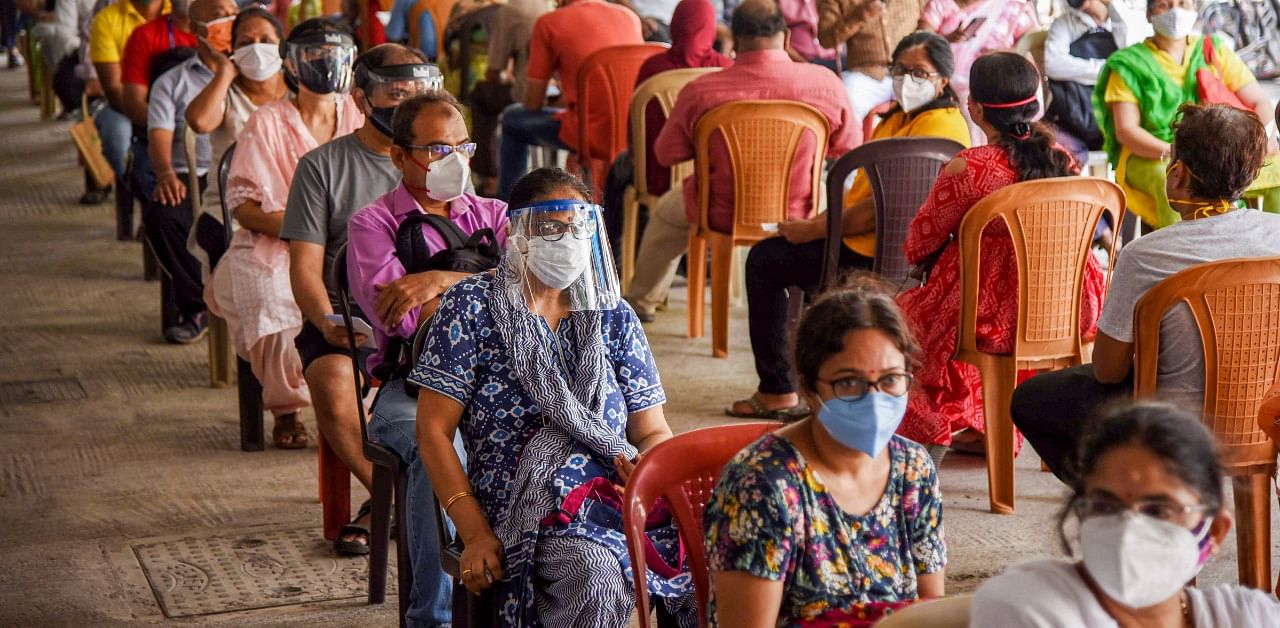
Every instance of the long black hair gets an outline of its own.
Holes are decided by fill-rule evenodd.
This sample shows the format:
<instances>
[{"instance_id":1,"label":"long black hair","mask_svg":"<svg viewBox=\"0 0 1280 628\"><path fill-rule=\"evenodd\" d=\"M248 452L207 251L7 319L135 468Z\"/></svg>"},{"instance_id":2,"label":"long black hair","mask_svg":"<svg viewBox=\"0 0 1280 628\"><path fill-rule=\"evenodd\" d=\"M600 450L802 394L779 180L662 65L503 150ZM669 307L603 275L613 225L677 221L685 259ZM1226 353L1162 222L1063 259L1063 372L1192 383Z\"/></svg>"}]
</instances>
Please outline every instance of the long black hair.
<instances>
[{"instance_id":1,"label":"long black hair","mask_svg":"<svg viewBox=\"0 0 1280 628\"><path fill-rule=\"evenodd\" d=\"M948 83L934 100L912 112L912 116L933 109L957 107L959 103L959 98L950 83L955 67L951 46L944 37L929 31L915 31L899 41L891 56L892 62L896 63L901 55L912 48L923 47L926 54L938 73L939 77L948 79ZM901 109L901 105L896 102L889 112L895 112Z\"/></svg>"},{"instance_id":2,"label":"long black hair","mask_svg":"<svg viewBox=\"0 0 1280 628\"><path fill-rule=\"evenodd\" d=\"M1054 134L1046 124L1032 120L1040 110L1041 104L1035 96L1041 85L1039 73L1030 60L1020 54L1012 52L992 52L979 57L972 66L970 82L970 99L980 107L982 117L997 130L997 136L989 138L990 143L1004 148L1018 174L1019 181L1023 181L1077 174L1078 168L1068 153L1056 147Z\"/></svg>"}]
</instances>

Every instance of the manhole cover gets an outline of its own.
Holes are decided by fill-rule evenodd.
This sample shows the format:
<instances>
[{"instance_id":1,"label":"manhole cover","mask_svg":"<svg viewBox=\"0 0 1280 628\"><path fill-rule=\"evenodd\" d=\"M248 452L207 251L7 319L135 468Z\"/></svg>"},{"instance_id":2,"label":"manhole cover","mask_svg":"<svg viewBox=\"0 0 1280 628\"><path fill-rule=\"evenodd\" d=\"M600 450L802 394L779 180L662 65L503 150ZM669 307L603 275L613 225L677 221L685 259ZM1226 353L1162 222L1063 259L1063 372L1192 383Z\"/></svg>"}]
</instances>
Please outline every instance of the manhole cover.
<instances>
[{"instance_id":1,"label":"manhole cover","mask_svg":"<svg viewBox=\"0 0 1280 628\"><path fill-rule=\"evenodd\" d=\"M0 404L15 404L81 400L86 399L87 395L78 379L74 378L58 378L54 379L0 382Z\"/></svg>"},{"instance_id":2,"label":"manhole cover","mask_svg":"<svg viewBox=\"0 0 1280 628\"><path fill-rule=\"evenodd\" d=\"M138 544L133 548L164 614L170 618L195 616L244 610L367 596L368 566L366 557L335 557L331 544L323 540L318 530L291 529L278 531L260 530L242 534ZM393 596L396 579L393 564L388 579L389 595Z\"/></svg>"}]
</instances>

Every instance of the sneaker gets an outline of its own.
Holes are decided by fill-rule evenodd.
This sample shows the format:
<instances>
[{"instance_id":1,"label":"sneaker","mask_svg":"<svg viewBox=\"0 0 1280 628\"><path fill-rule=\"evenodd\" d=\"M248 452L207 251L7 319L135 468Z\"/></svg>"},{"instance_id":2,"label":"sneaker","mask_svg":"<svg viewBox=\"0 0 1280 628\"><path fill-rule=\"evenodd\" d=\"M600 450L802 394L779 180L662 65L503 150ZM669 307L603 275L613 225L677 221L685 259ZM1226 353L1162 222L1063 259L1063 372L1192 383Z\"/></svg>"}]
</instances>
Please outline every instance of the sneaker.
<instances>
[{"instance_id":1,"label":"sneaker","mask_svg":"<svg viewBox=\"0 0 1280 628\"><path fill-rule=\"evenodd\" d=\"M79 200L80 205L95 205L103 203L110 199L112 190L112 186L108 186L101 188L90 188L86 190Z\"/></svg>"},{"instance_id":2,"label":"sneaker","mask_svg":"<svg viewBox=\"0 0 1280 628\"><path fill-rule=\"evenodd\" d=\"M654 310L645 310L639 307L628 298L623 297L632 308L636 315L638 320L642 323L653 323L656 319Z\"/></svg>"},{"instance_id":3,"label":"sneaker","mask_svg":"<svg viewBox=\"0 0 1280 628\"><path fill-rule=\"evenodd\" d=\"M191 344L203 338L207 332L207 315L203 312L190 316L182 315L178 324L166 329L164 333L165 340L171 344Z\"/></svg>"},{"instance_id":4,"label":"sneaker","mask_svg":"<svg viewBox=\"0 0 1280 628\"><path fill-rule=\"evenodd\" d=\"M23 59L16 49L10 49L8 56L8 69L15 69L23 67L25 64Z\"/></svg>"}]
</instances>

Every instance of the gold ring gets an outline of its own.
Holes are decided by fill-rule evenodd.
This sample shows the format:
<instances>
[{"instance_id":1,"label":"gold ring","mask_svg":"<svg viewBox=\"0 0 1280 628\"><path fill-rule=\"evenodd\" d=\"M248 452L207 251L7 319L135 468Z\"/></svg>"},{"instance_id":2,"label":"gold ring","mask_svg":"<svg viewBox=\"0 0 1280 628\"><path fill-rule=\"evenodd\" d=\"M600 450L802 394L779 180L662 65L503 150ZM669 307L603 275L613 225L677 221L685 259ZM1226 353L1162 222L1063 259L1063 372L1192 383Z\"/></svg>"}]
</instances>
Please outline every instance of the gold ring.
<instances>
[{"instance_id":1,"label":"gold ring","mask_svg":"<svg viewBox=\"0 0 1280 628\"><path fill-rule=\"evenodd\" d=\"M461 576L464 578L468 576L474 570L470 569L466 569L462 571Z\"/></svg>"}]
</instances>

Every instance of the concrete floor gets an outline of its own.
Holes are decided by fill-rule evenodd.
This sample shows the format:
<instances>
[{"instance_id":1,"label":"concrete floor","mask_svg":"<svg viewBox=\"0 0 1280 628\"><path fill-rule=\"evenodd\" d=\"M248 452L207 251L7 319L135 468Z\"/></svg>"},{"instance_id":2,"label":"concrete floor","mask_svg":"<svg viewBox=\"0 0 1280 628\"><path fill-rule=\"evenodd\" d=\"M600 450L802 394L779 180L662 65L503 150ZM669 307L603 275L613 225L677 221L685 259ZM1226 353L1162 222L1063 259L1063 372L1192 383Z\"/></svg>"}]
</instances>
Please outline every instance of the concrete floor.
<instances>
[{"instance_id":1,"label":"concrete floor","mask_svg":"<svg viewBox=\"0 0 1280 628\"><path fill-rule=\"evenodd\" d=\"M143 282L139 244L115 241L112 206L83 207L75 204L83 185L65 123L39 122L36 108L27 102L24 72L0 72L0 361L0 530L0 557L0 626L107 626L173 622L233 626L394 625L395 603L370 608L357 598L167 621L139 565L137 545L167 539L196 538L245 530L319 529L314 447L305 451L239 452L235 390L209 388L205 345L173 347L161 341L157 311L158 284ZM985 469L980 458L951 455L941 470L949 543L948 592L967 593L1012 562L1057 553L1053 520L1065 490L1050 475L1039 472L1035 453L1027 449L1018 462L1018 514L1008 517L987 513ZM729 400L750 394L754 381L743 309L734 310L730 359L712 359L708 340L685 339L684 295L680 292L648 332L669 394L668 416L676 432L728 422L720 410ZM1234 541L1208 565L1203 583L1234 581ZM31 389L31 380L57 380L42 391L54 401L34 402L8 394Z\"/></svg>"}]
</instances>

